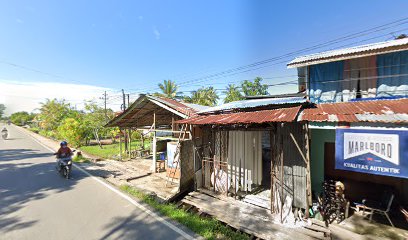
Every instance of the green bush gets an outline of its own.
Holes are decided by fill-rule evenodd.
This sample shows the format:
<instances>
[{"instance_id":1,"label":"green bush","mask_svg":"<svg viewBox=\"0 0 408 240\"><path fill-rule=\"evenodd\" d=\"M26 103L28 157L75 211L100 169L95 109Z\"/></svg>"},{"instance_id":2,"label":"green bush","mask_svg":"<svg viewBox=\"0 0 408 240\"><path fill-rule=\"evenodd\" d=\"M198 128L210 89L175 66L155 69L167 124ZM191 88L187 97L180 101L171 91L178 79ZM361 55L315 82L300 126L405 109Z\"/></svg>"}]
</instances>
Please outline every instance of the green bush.
<instances>
[{"instance_id":1,"label":"green bush","mask_svg":"<svg viewBox=\"0 0 408 240\"><path fill-rule=\"evenodd\" d=\"M58 128L58 132L61 137L69 142L72 146L76 147L80 147L82 144L84 140L85 130L81 122L73 118L66 118Z\"/></svg>"},{"instance_id":2,"label":"green bush","mask_svg":"<svg viewBox=\"0 0 408 240\"><path fill-rule=\"evenodd\" d=\"M57 139L58 137L58 136L55 132L51 131L48 131L43 129L39 131L39 134L46 137L53 139Z\"/></svg>"},{"instance_id":3,"label":"green bush","mask_svg":"<svg viewBox=\"0 0 408 240\"><path fill-rule=\"evenodd\" d=\"M28 129L33 132L38 134L40 131L40 129L36 127L32 127Z\"/></svg>"}]
</instances>

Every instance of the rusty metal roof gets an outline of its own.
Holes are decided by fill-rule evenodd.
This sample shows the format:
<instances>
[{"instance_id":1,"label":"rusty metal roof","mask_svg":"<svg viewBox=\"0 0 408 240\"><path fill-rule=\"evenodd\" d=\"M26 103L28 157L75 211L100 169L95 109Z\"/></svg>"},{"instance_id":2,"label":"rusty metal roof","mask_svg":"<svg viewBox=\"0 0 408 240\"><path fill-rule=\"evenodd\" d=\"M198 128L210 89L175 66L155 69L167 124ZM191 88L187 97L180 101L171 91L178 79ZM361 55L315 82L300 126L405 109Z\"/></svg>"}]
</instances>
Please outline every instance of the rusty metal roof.
<instances>
[{"instance_id":1,"label":"rusty metal roof","mask_svg":"<svg viewBox=\"0 0 408 240\"><path fill-rule=\"evenodd\" d=\"M176 115L176 120L180 118L186 118L190 117L195 116L198 110L195 106L188 106L181 102L171 99L163 97L158 97L147 95L140 95L140 97L133 103L123 112L118 115L106 124L107 127L119 126L120 127L130 127L147 126L153 124L153 113L155 112L157 116L156 120L156 124L163 125L167 125L171 124L173 114L175 117Z\"/></svg>"},{"instance_id":2,"label":"rusty metal roof","mask_svg":"<svg viewBox=\"0 0 408 240\"><path fill-rule=\"evenodd\" d=\"M339 49L318 53L297 57L293 60L287 64L288 68L300 67L328 62L338 61L348 59L388 53L391 52L401 51L408 50L408 38L400 39L374 43L358 46L347 48Z\"/></svg>"},{"instance_id":3,"label":"rusty metal roof","mask_svg":"<svg viewBox=\"0 0 408 240\"><path fill-rule=\"evenodd\" d=\"M194 125L219 125L242 124L258 124L272 122L290 122L295 121L301 106L293 107L284 108L269 110L265 110L249 112L243 112L222 114L202 115L178 121L178 123L186 123Z\"/></svg>"},{"instance_id":4,"label":"rusty metal roof","mask_svg":"<svg viewBox=\"0 0 408 240\"><path fill-rule=\"evenodd\" d=\"M305 109L299 114L298 121L327 122L373 122L396 123L408 123L408 101L407 97L402 99L388 100L356 101L358 102L329 103L319 104L314 108Z\"/></svg>"},{"instance_id":5,"label":"rusty metal roof","mask_svg":"<svg viewBox=\"0 0 408 240\"><path fill-rule=\"evenodd\" d=\"M163 97L158 97L147 95L146 96L147 98L158 101L164 104L181 113L189 117L195 115L198 111L204 109L202 108L207 108L207 107L195 104L189 104L172 99L167 98Z\"/></svg>"}]
</instances>

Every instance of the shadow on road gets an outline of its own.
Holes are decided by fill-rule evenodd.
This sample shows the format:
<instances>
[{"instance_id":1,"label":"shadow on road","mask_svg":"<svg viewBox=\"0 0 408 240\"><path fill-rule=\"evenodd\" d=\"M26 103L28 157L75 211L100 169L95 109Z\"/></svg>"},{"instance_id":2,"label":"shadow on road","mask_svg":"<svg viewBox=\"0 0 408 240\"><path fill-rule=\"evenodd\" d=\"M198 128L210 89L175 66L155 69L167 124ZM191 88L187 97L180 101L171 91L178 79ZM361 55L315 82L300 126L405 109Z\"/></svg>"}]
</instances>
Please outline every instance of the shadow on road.
<instances>
[{"instance_id":1,"label":"shadow on road","mask_svg":"<svg viewBox=\"0 0 408 240\"><path fill-rule=\"evenodd\" d=\"M49 157L53 155L52 153L36 153L40 151L39 150L25 149L8 149L4 150L0 150L0 161L6 161L21 160L25 159L36 158Z\"/></svg>"},{"instance_id":2,"label":"shadow on road","mask_svg":"<svg viewBox=\"0 0 408 240\"><path fill-rule=\"evenodd\" d=\"M58 193L71 190L79 181L87 176L74 169L72 174L72 179L65 179L56 171L54 162L49 162L49 157L53 155L50 153L42 153L38 151L27 149L14 149L12 150L0 150L0 233L3 233L20 229L32 227L37 223L38 219L35 219L35 215L24 216L24 220L21 216L22 211L30 211L29 205L35 200L43 199ZM45 162L43 158L48 158ZM22 160L29 160L25 162Z\"/></svg>"},{"instance_id":3,"label":"shadow on road","mask_svg":"<svg viewBox=\"0 0 408 240\"><path fill-rule=\"evenodd\" d=\"M111 229L100 239L147 239L151 240L156 239L184 239L182 236L173 231L166 231L167 227L162 223L148 216L147 213L140 214L140 212L133 212L132 214L126 217L117 217L112 219L110 223L105 226L105 229Z\"/></svg>"}]
</instances>

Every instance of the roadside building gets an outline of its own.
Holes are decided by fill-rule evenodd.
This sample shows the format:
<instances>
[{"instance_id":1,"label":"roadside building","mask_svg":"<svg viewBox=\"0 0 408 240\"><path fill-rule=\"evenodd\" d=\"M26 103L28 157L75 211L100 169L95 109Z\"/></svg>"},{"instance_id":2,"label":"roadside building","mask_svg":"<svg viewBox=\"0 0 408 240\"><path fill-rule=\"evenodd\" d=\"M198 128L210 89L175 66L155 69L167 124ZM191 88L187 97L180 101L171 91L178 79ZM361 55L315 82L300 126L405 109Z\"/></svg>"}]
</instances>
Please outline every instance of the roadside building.
<instances>
[{"instance_id":1,"label":"roadside building","mask_svg":"<svg viewBox=\"0 0 408 240\"><path fill-rule=\"evenodd\" d=\"M191 148L186 146L191 145L191 134L189 129L183 128L175 122L196 115L196 112L207 107L194 104L190 104L167 98L148 95L140 95L138 99L131 104L128 108L105 125L108 127L119 127L126 137L124 141L129 147L121 149L121 153L124 152L127 158L139 156L151 156L151 171L154 172L166 171L170 181L177 184L181 188L188 187L192 180L192 175L188 171L180 172L182 167L179 163L188 164L192 165L192 158L187 158ZM139 131L143 134L151 134L152 138L151 149L131 149L131 131ZM178 147L180 152L179 157L181 161L175 158L175 152ZM121 139L121 145L123 140Z\"/></svg>"},{"instance_id":2,"label":"roadside building","mask_svg":"<svg viewBox=\"0 0 408 240\"><path fill-rule=\"evenodd\" d=\"M312 191L318 194L322 192L322 184L325 179L341 180L345 183L346 197L352 201L360 201L364 198L379 200L388 190L388 200L393 193L395 197L394 204L402 206L408 204L408 61L408 38L401 39L336 50L299 57L287 64L289 68L297 67L299 80L299 90L306 92L309 100L314 106L300 113L298 120L309 124L311 141L311 173Z\"/></svg>"},{"instance_id":3,"label":"roadside building","mask_svg":"<svg viewBox=\"0 0 408 240\"><path fill-rule=\"evenodd\" d=\"M286 96L282 95L253 98L229 103L199 111L196 116L177 122L191 125L193 130L193 136L195 167L195 186L196 192L192 193L183 200L212 214L216 217L225 217L228 224L247 228L248 232L261 237L263 233L274 237L278 228L282 228L275 224L285 222L290 225L295 223L292 207L302 211L306 215L311 204L311 191L309 168L308 124L304 122L297 122L297 118L302 109L310 105L303 94L293 94ZM303 230L302 234L310 235L308 231L299 227L291 237L295 237L298 232ZM302 222L302 217L298 215L298 220Z\"/></svg>"}]
</instances>

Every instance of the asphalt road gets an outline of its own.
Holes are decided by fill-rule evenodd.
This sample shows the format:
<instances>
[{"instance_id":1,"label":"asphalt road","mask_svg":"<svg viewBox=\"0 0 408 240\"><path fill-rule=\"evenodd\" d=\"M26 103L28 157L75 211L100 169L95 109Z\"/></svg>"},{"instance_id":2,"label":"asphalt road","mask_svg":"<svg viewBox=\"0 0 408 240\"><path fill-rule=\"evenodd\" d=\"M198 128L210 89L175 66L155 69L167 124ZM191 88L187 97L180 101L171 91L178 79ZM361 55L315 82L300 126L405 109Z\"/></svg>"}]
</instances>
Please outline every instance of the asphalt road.
<instances>
[{"instance_id":1,"label":"asphalt road","mask_svg":"<svg viewBox=\"0 0 408 240\"><path fill-rule=\"evenodd\" d=\"M55 160L50 150L38 143L30 136L13 126L7 126L10 132L10 139L6 140L0 139L0 239L54 239L182 239L191 238L192 233L187 230L181 230L177 225L167 221L146 209L133 200L116 191L100 180L85 173L74 167L72 179L67 180L61 177L55 170Z\"/></svg>"}]
</instances>

